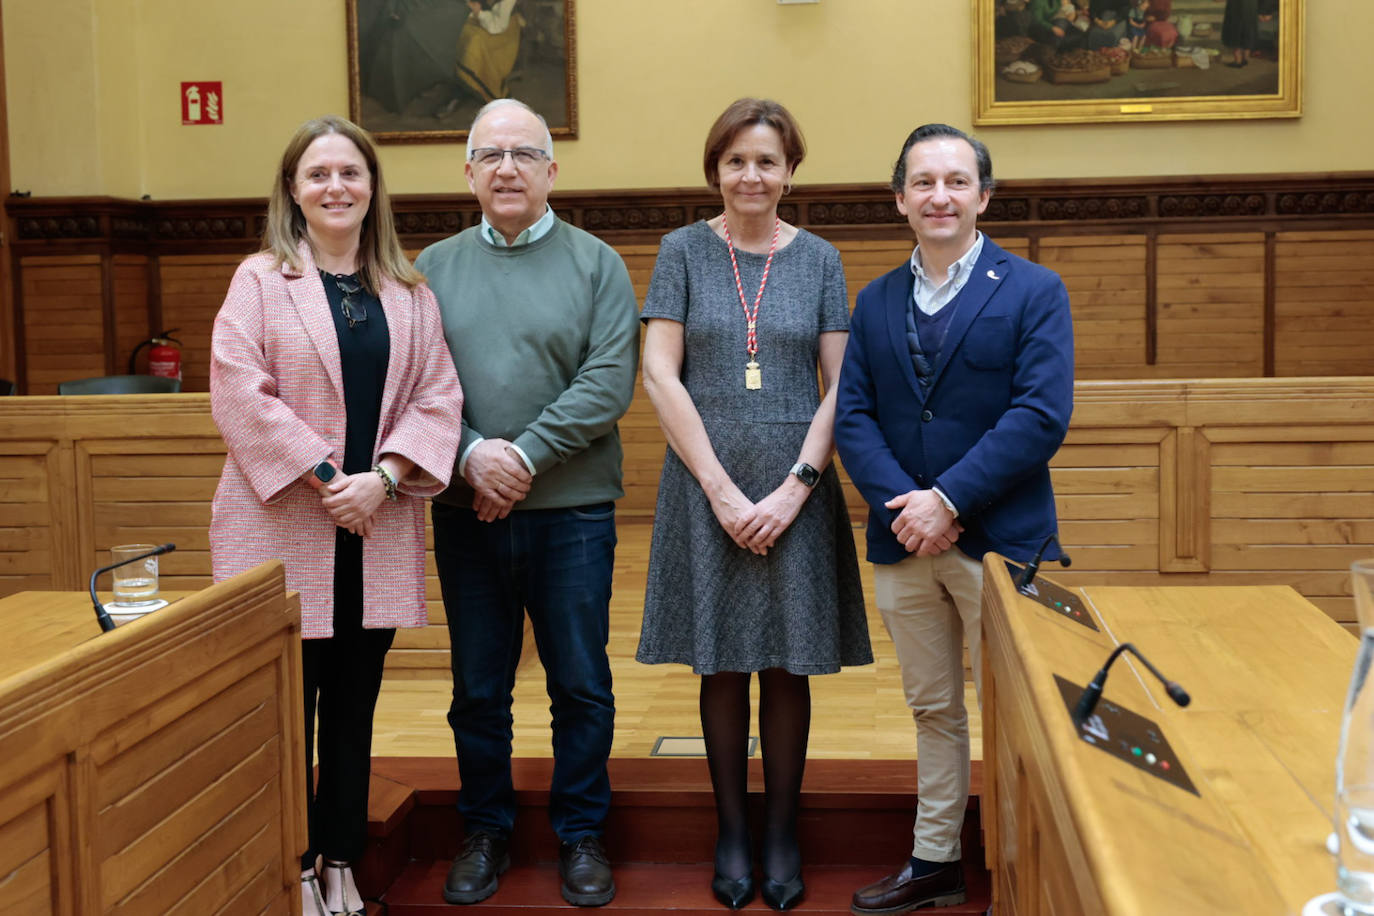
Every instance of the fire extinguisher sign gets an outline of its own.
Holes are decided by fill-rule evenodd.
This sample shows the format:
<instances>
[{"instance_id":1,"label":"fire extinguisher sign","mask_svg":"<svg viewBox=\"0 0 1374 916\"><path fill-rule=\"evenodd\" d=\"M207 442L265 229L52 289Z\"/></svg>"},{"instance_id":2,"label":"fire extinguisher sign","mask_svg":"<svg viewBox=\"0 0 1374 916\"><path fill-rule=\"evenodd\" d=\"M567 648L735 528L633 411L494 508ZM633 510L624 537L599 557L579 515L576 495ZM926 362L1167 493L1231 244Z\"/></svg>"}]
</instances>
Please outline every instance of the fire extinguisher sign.
<instances>
[{"instance_id":1,"label":"fire extinguisher sign","mask_svg":"<svg viewBox=\"0 0 1374 916\"><path fill-rule=\"evenodd\" d=\"M223 124L223 102L222 83L218 81L210 82L181 82L181 103L182 125Z\"/></svg>"}]
</instances>

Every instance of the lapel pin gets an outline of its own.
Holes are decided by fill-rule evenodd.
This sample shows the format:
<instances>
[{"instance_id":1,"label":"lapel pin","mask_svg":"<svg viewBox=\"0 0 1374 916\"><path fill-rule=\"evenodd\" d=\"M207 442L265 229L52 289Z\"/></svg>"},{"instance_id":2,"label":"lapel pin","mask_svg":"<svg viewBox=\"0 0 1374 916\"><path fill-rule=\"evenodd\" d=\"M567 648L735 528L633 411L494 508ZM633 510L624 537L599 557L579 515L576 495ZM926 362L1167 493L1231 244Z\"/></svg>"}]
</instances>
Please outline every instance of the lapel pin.
<instances>
[{"instance_id":1,"label":"lapel pin","mask_svg":"<svg viewBox=\"0 0 1374 916\"><path fill-rule=\"evenodd\" d=\"M1001 278L996 274L994 270L990 269L986 272L988 277L993 280L1000 280Z\"/></svg>"}]
</instances>

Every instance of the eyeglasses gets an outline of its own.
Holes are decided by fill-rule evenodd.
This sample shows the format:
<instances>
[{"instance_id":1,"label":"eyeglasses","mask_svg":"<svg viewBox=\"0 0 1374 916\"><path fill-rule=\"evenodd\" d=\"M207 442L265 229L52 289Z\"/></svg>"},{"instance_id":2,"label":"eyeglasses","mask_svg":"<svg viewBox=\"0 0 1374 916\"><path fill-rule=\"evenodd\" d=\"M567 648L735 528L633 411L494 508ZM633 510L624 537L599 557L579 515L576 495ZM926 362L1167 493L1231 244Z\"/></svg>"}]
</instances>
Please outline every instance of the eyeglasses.
<instances>
[{"instance_id":1,"label":"eyeglasses","mask_svg":"<svg viewBox=\"0 0 1374 916\"><path fill-rule=\"evenodd\" d=\"M353 302L351 297L361 292L362 288L361 284L353 282L342 276L329 274L338 288L344 295L341 305L341 309L350 329L367 320L367 315L365 307L361 302Z\"/></svg>"},{"instance_id":2,"label":"eyeglasses","mask_svg":"<svg viewBox=\"0 0 1374 916\"><path fill-rule=\"evenodd\" d=\"M473 149L469 157L470 161L486 169L493 169L499 167L506 155L510 154L515 165L519 170L532 167L551 158L545 150L532 147L518 147L513 149L485 148Z\"/></svg>"}]
</instances>

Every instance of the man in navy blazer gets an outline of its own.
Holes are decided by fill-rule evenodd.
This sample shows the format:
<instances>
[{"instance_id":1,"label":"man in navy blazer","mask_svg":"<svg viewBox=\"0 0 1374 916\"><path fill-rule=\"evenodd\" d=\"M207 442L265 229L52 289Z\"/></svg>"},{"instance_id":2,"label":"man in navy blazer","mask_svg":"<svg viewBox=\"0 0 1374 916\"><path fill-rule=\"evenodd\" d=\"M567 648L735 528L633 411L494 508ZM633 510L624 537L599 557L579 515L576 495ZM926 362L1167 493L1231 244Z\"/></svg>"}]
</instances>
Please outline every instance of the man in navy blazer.
<instances>
[{"instance_id":1,"label":"man in navy blazer","mask_svg":"<svg viewBox=\"0 0 1374 916\"><path fill-rule=\"evenodd\" d=\"M980 604L983 554L991 549L1024 562L1057 527L1048 463L1066 435L1073 397L1073 339L1067 291L1056 273L1006 252L976 230L977 217L986 209L994 185L987 147L953 127L932 123L910 133L891 179L897 206L915 231L917 246L909 262L872 282L858 296L839 382L835 437L845 468L869 505L868 558L875 566L875 598L895 645L918 736L918 804L912 857L899 871L855 893L851 910L860 916L901 913L921 906L963 903L966 897L959 840L968 793L969 746L962 654L966 638L976 687L981 690Z\"/></svg>"}]
</instances>

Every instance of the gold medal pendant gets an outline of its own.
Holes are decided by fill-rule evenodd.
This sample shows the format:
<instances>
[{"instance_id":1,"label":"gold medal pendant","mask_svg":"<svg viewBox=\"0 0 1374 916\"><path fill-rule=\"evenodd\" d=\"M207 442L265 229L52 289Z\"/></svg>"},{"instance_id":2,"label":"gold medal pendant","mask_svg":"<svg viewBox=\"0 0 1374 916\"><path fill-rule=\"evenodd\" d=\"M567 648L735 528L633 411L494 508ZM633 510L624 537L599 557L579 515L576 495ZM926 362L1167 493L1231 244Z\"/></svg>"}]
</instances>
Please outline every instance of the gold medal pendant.
<instances>
[{"instance_id":1,"label":"gold medal pendant","mask_svg":"<svg viewBox=\"0 0 1374 916\"><path fill-rule=\"evenodd\" d=\"M761 371L759 364L752 360L746 364L745 381L745 387L749 390L759 390L762 388Z\"/></svg>"}]
</instances>

